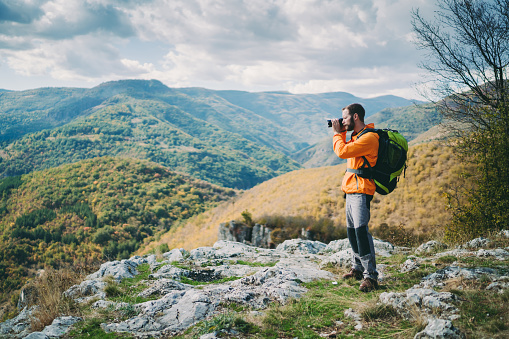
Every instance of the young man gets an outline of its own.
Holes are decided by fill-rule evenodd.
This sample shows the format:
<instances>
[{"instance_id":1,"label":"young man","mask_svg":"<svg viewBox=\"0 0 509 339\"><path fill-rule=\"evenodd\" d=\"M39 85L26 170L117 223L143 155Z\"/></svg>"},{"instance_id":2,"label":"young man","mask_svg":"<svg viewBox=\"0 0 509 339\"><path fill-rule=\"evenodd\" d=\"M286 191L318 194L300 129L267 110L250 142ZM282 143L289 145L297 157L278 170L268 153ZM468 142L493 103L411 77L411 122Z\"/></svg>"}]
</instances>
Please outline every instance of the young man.
<instances>
[{"instance_id":1,"label":"young man","mask_svg":"<svg viewBox=\"0 0 509 339\"><path fill-rule=\"evenodd\" d=\"M376 189L375 182L371 179L362 178L356 174L356 169L366 167L365 158L371 166L375 165L378 153L379 137L376 133L366 133L357 140L357 135L366 128L374 128L374 124L365 125L364 121L365 111L361 105L356 103L346 106L342 111L342 126L338 118L331 121L334 132L333 141L334 152L342 159L347 159L347 170L342 182L342 189L346 196L346 212L347 234L353 251L352 266L351 271L343 276L344 280L352 277L358 280L363 279L359 289L364 292L368 292L378 288L378 273L376 269L375 254L372 237L368 229L368 224L370 217L370 204ZM346 141L347 131L353 131L350 141Z\"/></svg>"}]
</instances>

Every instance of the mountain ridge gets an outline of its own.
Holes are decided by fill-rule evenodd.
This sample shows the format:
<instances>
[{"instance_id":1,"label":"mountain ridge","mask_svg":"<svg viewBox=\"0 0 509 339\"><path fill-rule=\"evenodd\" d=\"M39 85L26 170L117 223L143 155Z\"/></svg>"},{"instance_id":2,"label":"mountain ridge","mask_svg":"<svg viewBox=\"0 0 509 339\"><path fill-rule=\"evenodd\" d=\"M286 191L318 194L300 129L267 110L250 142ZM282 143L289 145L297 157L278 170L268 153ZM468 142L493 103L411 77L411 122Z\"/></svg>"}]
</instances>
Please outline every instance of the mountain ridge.
<instances>
[{"instance_id":1,"label":"mountain ridge","mask_svg":"<svg viewBox=\"0 0 509 339\"><path fill-rule=\"evenodd\" d=\"M290 158L296 151L308 148L317 140L322 140L328 133L324 120L343 105L359 98L344 92L302 95L288 93L268 92L216 91L203 88L170 88L156 80L122 80L102 84L90 89L62 88L45 88L37 90L4 92L0 93L0 157L0 175L15 175L96 156L125 154L158 162L166 166L174 167L179 162L181 170L202 179L229 187L247 188L275 176L302 167ZM368 107L377 108L396 105L383 97L379 103L376 98L366 99ZM90 128L90 122L93 118L103 128ZM165 116L181 123L169 128L170 121ZM126 120L125 114L133 114L131 121ZM399 98L398 104L410 102L405 99ZM83 124L87 125L87 131L82 133ZM137 123L141 119L147 126ZM172 149L171 144L181 147ZM26 163L27 158L36 159ZM139 107L135 113L132 107ZM52 152L57 147L60 152Z\"/></svg>"}]
</instances>

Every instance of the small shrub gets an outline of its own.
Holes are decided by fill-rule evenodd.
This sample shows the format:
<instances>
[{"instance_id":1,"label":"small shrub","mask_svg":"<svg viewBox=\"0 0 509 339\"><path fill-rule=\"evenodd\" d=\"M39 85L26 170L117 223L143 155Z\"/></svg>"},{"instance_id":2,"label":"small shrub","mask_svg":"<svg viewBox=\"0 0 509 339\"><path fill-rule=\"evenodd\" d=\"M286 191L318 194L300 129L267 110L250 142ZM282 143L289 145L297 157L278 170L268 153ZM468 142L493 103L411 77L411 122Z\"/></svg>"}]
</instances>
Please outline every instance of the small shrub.
<instances>
[{"instance_id":1,"label":"small shrub","mask_svg":"<svg viewBox=\"0 0 509 339\"><path fill-rule=\"evenodd\" d=\"M198 337L205 334L214 332L224 330L228 331L234 328L235 324L235 317L233 313L228 312L219 315L209 320L204 321L195 327L195 332L196 330Z\"/></svg>"},{"instance_id":2,"label":"small shrub","mask_svg":"<svg viewBox=\"0 0 509 339\"><path fill-rule=\"evenodd\" d=\"M112 283L108 283L106 287L105 288L105 292L108 298L111 298L121 296L123 293L119 287L118 284Z\"/></svg>"},{"instance_id":3,"label":"small shrub","mask_svg":"<svg viewBox=\"0 0 509 339\"><path fill-rule=\"evenodd\" d=\"M405 228L403 224L396 226L390 226L386 223L382 223L377 227L371 228L371 233L375 236L381 239L389 242L394 245L399 246L413 247L426 241L430 239L431 235L419 235L415 234L414 230Z\"/></svg>"},{"instance_id":4,"label":"small shrub","mask_svg":"<svg viewBox=\"0 0 509 339\"><path fill-rule=\"evenodd\" d=\"M170 251L169 247L167 243L163 243L159 245L158 250L159 253L165 253Z\"/></svg>"},{"instance_id":5,"label":"small shrub","mask_svg":"<svg viewBox=\"0 0 509 339\"><path fill-rule=\"evenodd\" d=\"M393 318L399 317L399 316L396 310L393 306L384 304L377 304L373 306L368 307L361 312L362 318L366 321L387 320Z\"/></svg>"}]
</instances>

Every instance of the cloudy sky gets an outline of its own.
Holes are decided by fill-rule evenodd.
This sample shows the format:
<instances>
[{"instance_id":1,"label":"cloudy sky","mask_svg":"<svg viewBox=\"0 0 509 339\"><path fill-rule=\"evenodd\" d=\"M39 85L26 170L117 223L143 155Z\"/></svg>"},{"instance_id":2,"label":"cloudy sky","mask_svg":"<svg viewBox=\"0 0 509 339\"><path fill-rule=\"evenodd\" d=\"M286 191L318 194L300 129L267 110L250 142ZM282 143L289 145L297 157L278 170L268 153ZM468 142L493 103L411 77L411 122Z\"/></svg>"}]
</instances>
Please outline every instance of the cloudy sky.
<instances>
[{"instance_id":1,"label":"cloudy sky","mask_svg":"<svg viewBox=\"0 0 509 339\"><path fill-rule=\"evenodd\" d=\"M390 94L419 99L415 86L423 72L417 67L423 55L412 42L411 11L415 7L432 16L433 0L114 0L0 0L0 89L21 90L42 87L93 87L103 82L124 79L157 79L171 87L198 87L254 91L286 90L295 93L315 93L343 91L362 97Z\"/></svg>"}]
</instances>

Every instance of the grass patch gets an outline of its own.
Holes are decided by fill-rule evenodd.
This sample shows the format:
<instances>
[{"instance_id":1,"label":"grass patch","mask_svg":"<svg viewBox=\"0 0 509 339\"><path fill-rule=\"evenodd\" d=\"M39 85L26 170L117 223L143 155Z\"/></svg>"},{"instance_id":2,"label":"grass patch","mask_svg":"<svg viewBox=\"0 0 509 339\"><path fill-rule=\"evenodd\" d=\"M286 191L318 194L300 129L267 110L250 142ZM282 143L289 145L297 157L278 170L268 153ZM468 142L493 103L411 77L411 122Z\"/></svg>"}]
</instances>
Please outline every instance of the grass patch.
<instances>
[{"instance_id":1,"label":"grass patch","mask_svg":"<svg viewBox=\"0 0 509 339\"><path fill-rule=\"evenodd\" d=\"M138 274L135 277L123 279L119 284L111 277L106 278L107 285L105 289L106 294L109 300L117 302L125 302L131 304L135 304L158 298L156 296L149 298L140 297L137 295L147 287L143 284L139 282L146 280L151 273L150 264L142 264L137 267Z\"/></svg>"},{"instance_id":2,"label":"grass patch","mask_svg":"<svg viewBox=\"0 0 509 339\"><path fill-rule=\"evenodd\" d=\"M189 265L184 264L178 261L174 261L169 264L171 265L178 268L185 270L189 270L193 269L193 267Z\"/></svg>"},{"instance_id":3,"label":"grass patch","mask_svg":"<svg viewBox=\"0 0 509 339\"><path fill-rule=\"evenodd\" d=\"M379 320L388 320L392 319L399 318L399 316L395 308L391 305L381 304L377 303L377 304L368 307L361 311L361 315L363 319L368 322Z\"/></svg>"},{"instance_id":4,"label":"grass patch","mask_svg":"<svg viewBox=\"0 0 509 339\"><path fill-rule=\"evenodd\" d=\"M302 284L309 289L305 296L298 300L293 300L284 305L278 305L269 308L264 319L261 336L269 338L291 337L306 338L320 338L320 334L336 331L338 337L346 337L358 332L354 329L354 324L352 320L344 318L344 311L349 308L358 308L359 303L374 303L378 300L381 290L370 293L359 292L357 280L355 288L344 284L333 285L331 281L316 281ZM373 323L375 338L384 333L388 335L402 329L402 320L394 315L395 311L388 308L378 307L374 310L366 311L366 316L379 319ZM387 325L387 321L381 321L380 318L389 319L392 325ZM411 326L406 323L405 328Z\"/></svg>"},{"instance_id":5,"label":"grass patch","mask_svg":"<svg viewBox=\"0 0 509 339\"><path fill-rule=\"evenodd\" d=\"M410 272L399 272L399 268L388 269L388 275L380 285L380 290L389 290L393 292L401 292L406 290L410 288L421 281L421 279L430 274L435 272L437 269L436 267L429 265L421 265L420 268Z\"/></svg>"},{"instance_id":6,"label":"grass patch","mask_svg":"<svg viewBox=\"0 0 509 339\"><path fill-rule=\"evenodd\" d=\"M461 297L466 300L459 305L461 318L457 320L460 328L468 337L475 338L482 338L489 337L498 338L509 337L509 291L507 290L502 294L490 291L482 290L468 290L462 292Z\"/></svg>"},{"instance_id":7,"label":"grass patch","mask_svg":"<svg viewBox=\"0 0 509 339\"><path fill-rule=\"evenodd\" d=\"M440 257L435 260L436 263L445 264L451 264L454 262L458 261L458 258L454 256L450 255L448 255Z\"/></svg>"},{"instance_id":8,"label":"grass patch","mask_svg":"<svg viewBox=\"0 0 509 339\"><path fill-rule=\"evenodd\" d=\"M277 263L278 262L263 263L255 262L251 262L242 260L239 260L235 261L230 261L230 264L234 265L234 264L250 266L251 267L274 267Z\"/></svg>"},{"instance_id":9,"label":"grass patch","mask_svg":"<svg viewBox=\"0 0 509 339\"><path fill-rule=\"evenodd\" d=\"M179 278L182 283L183 283L195 286L202 285L215 284L219 284L240 279L241 279L241 277L231 276L233 277L228 277L216 280L208 281L209 282L196 281L183 276Z\"/></svg>"},{"instance_id":10,"label":"grass patch","mask_svg":"<svg viewBox=\"0 0 509 339\"><path fill-rule=\"evenodd\" d=\"M72 329L66 337L77 339L90 338L106 339L127 338L133 338L133 336L128 334L122 333L106 333L99 325L106 320L97 318L92 318L76 324L74 329Z\"/></svg>"},{"instance_id":11,"label":"grass patch","mask_svg":"<svg viewBox=\"0 0 509 339\"><path fill-rule=\"evenodd\" d=\"M254 334L259 332L258 326L246 321L234 313L230 312L225 312L211 319L200 322L199 324L195 326L192 332L198 337L205 334L209 333L218 332L228 332L234 330L241 333L246 334Z\"/></svg>"},{"instance_id":12,"label":"grass patch","mask_svg":"<svg viewBox=\"0 0 509 339\"><path fill-rule=\"evenodd\" d=\"M458 263L462 263L464 267L469 268L479 268L477 267L493 268L498 269L503 268L507 269L507 261L500 261L492 258L486 257L488 258L478 257L465 257L461 258L458 258Z\"/></svg>"}]
</instances>

